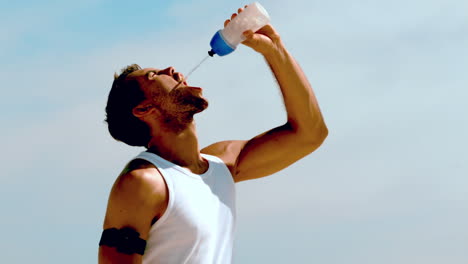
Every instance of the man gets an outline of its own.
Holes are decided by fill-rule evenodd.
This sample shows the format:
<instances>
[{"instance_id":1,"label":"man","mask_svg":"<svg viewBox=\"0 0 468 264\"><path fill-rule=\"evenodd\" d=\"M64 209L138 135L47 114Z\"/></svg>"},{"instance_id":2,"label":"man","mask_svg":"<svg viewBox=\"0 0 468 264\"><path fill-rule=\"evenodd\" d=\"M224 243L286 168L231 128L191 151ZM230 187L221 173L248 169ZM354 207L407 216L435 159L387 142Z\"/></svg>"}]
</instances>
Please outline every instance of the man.
<instances>
[{"instance_id":1,"label":"man","mask_svg":"<svg viewBox=\"0 0 468 264\"><path fill-rule=\"evenodd\" d=\"M235 218L235 198L234 183L268 176L288 166L317 149L325 139L328 132L312 89L301 69L286 49L277 33L270 24L255 32L249 31L244 33L246 39L243 43L263 55L279 83L287 113L287 122L249 140L232 140L219 142L199 150L197 136L193 119L194 114L201 112L209 105L203 96L201 88L188 86L183 76L171 67L162 70L151 68L142 69L137 65L128 66L114 81L106 109L109 131L114 138L133 146L144 146L148 148L130 162L116 180L110 194L99 250L99 263L231 263Z\"/></svg>"}]
</instances>

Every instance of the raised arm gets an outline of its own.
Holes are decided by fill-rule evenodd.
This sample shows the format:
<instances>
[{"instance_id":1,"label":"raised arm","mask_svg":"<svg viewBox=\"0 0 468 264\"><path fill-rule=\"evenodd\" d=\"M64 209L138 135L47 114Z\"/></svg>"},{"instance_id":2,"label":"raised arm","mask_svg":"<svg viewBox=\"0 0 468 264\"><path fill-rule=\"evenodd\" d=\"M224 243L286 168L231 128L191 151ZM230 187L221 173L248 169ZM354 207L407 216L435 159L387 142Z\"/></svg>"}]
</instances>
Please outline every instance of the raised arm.
<instances>
[{"instance_id":1,"label":"raised arm","mask_svg":"<svg viewBox=\"0 0 468 264\"><path fill-rule=\"evenodd\" d=\"M216 155L223 159L231 171L236 182L263 177L274 173L288 166L314 151L322 144L328 133L324 120L320 111L318 103L310 84L300 67L285 47L279 35L271 25L267 25L256 32L245 32L246 40L242 43L262 54L269 65L280 87L287 113L287 121L284 125L274 128L259 135L248 141L225 141L213 144L202 151Z\"/></svg>"}]
</instances>

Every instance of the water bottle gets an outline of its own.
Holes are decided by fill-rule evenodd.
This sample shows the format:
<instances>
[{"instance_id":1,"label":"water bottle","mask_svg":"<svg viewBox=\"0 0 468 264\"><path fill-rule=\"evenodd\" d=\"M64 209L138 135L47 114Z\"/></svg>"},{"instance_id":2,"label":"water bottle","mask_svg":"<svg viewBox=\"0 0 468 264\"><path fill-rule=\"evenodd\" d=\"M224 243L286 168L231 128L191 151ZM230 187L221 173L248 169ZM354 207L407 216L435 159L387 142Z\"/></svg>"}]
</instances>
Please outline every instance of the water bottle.
<instances>
[{"instance_id":1,"label":"water bottle","mask_svg":"<svg viewBox=\"0 0 468 264\"><path fill-rule=\"evenodd\" d=\"M211 49L208 53L212 58L214 54L221 56L229 54L235 50L239 43L245 40L243 33L248 30L256 31L266 25L270 22L270 18L266 10L258 2L254 2L246 7L246 8L233 19L230 22L225 28L220 30L215 33L210 42Z\"/></svg>"}]
</instances>

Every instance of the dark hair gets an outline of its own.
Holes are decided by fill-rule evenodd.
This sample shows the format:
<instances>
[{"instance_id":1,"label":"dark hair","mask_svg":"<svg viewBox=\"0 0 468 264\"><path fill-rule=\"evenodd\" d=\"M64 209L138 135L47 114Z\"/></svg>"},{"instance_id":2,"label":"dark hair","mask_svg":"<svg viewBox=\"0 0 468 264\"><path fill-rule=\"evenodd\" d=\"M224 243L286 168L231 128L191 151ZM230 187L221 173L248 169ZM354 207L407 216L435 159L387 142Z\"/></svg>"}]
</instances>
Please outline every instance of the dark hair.
<instances>
[{"instance_id":1,"label":"dark hair","mask_svg":"<svg viewBox=\"0 0 468 264\"><path fill-rule=\"evenodd\" d=\"M120 75L114 74L114 79L111 90L109 94L106 109L106 117L105 122L107 122L109 131L112 137L117 140L132 146L144 146L146 147L150 139L150 130L146 123L134 116L132 112L133 108L143 101L145 98L144 92L140 88L139 84L135 78L128 78L128 74L141 69L140 65L133 64L126 67L122 70Z\"/></svg>"}]
</instances>

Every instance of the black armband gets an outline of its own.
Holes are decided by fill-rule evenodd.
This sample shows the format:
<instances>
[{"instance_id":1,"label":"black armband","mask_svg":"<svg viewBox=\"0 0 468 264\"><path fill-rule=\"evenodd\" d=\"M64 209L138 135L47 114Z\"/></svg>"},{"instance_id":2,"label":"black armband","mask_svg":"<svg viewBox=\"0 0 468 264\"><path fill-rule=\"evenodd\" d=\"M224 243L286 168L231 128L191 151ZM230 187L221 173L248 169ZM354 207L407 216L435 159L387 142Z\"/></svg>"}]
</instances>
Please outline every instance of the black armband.
<instances>
[{"instance_id":1,"label":"black armband","mask_svg":"<svg viewBox=\"0 0 468 264\"><path fill-rule=\"evenodd\" d=\"M146 241L138 236L141 236L138 232L133 229L128 227L121 228L123 229L112 228L104 230L100 239L99 246L105 245L111 247L115 247L118 252L125 254L130 255L134 253L138 254L143 255L146 247Z\"/></svg>"}]
</instances>

